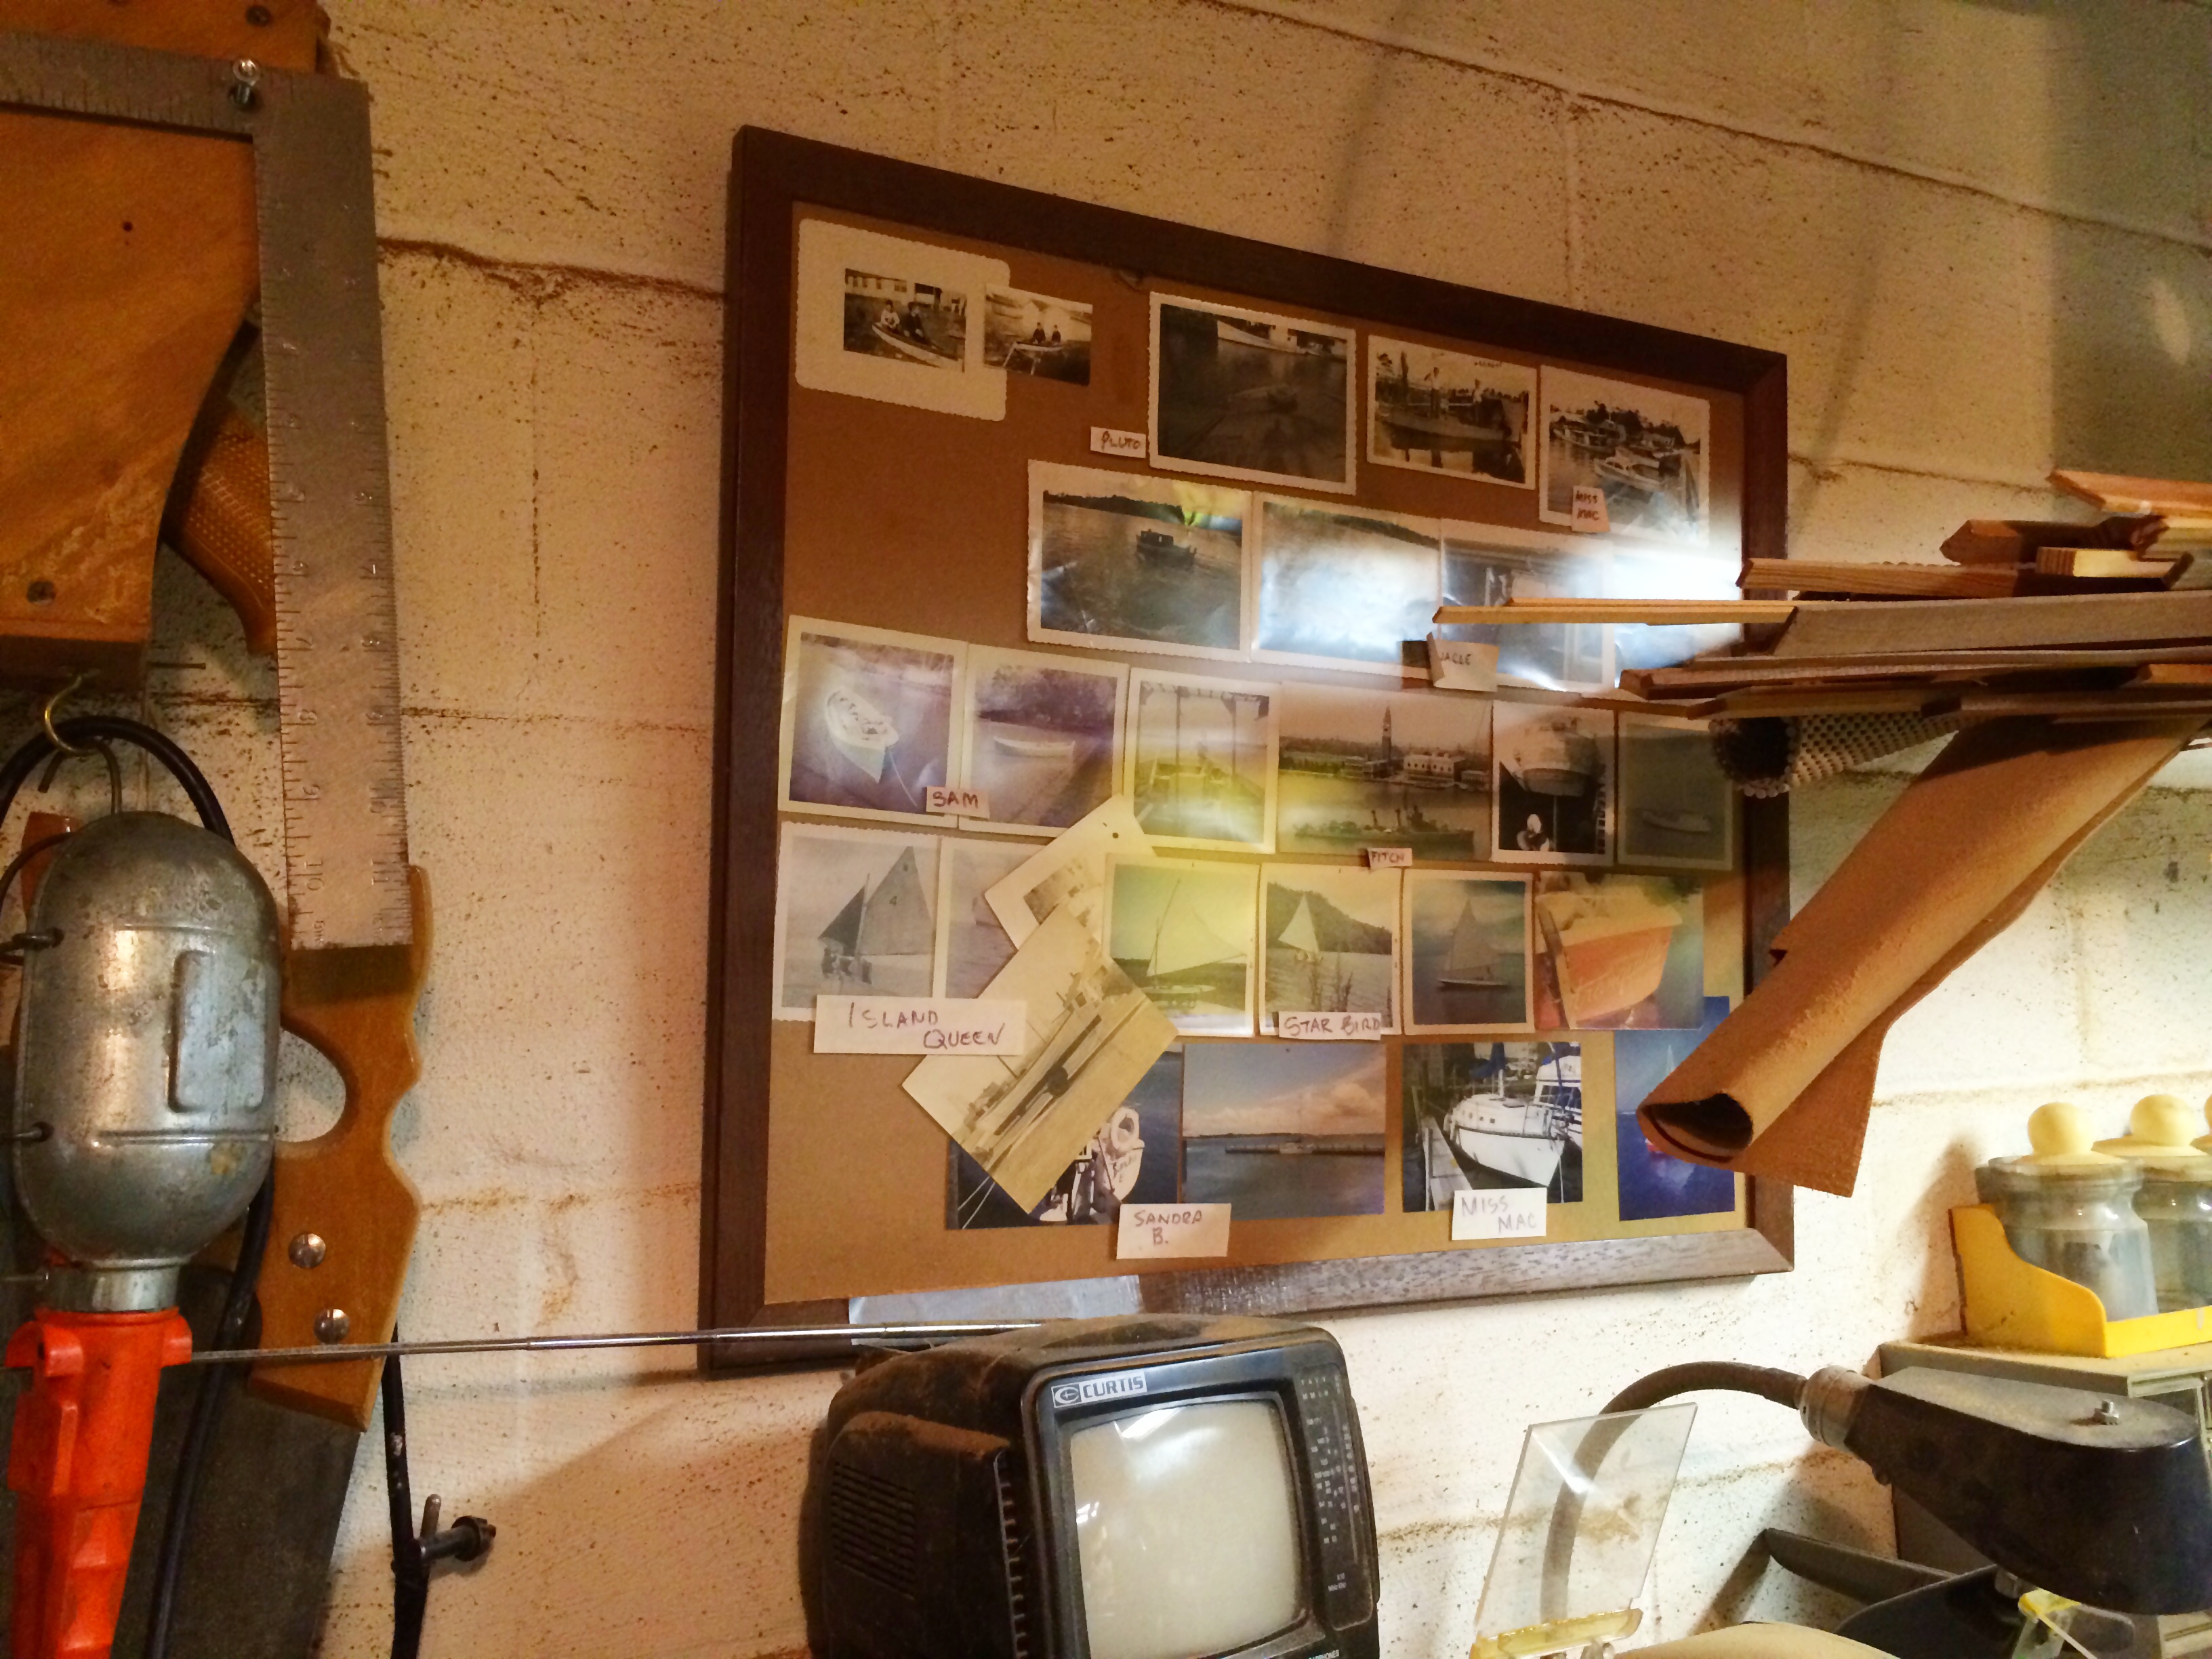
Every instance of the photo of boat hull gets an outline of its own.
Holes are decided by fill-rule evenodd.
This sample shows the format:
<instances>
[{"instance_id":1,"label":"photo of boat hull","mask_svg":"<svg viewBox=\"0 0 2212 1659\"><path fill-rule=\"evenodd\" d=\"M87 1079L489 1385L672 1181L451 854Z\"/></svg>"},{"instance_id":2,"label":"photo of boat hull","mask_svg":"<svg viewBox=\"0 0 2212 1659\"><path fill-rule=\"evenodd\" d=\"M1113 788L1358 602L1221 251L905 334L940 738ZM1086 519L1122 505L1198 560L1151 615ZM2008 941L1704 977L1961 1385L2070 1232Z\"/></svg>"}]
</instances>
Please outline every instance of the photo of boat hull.
<instances>
[{"instance_id":1,"label":"photo of boat hull","mask_svg":"<svg viewBox=\"0 0 2212 1659\"><path fill-rule=\"evenodd\" d=\"M1145 529L1138 533L1133 544L1135 555L1141 562L1164 569L1188 569L1194 566L1197 557L1195 547L1187 543L1178 542L1165 532Z\"/></svg>"},{"instance_id":2,"label":"photo of boat hull","mask_svg":"<svg viewBox=\"0 0 2212 1659\"><path fill-rule=\"evenodd\" d=\"M888 753L900 736L894 723L871 702L850 688L837 688L828 692L823 701L823 728L836 752L872 782L880 781Z\"/></svg>"},{"instance_id":3,"label":"photo of boat hull","mask_svg":"<svg viewBox=\"0 0 2212 1659\"><path fill-rule=\"evenodd\" d=\"M894 356L934 367L957 368L962 366L960 357L878 322L871 325L874 339Z\"/></svg>"}]
</instances>

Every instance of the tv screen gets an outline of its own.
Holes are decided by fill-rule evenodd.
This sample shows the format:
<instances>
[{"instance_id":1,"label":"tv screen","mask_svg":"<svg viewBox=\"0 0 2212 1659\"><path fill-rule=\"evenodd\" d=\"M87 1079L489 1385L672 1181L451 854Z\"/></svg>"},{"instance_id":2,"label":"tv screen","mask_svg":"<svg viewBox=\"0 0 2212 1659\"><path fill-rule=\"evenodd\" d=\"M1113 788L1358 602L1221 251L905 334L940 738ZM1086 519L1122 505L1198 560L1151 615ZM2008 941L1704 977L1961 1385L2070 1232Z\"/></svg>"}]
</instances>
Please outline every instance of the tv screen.
<instances>
[{"instance_id":1,"label":"tv screen","mask_svg":"<svg viewBox=\"0 0 2212 1659\"><path fill-rule=\"evenodd\" d=\"M1071 1434L1068 1443L1084 1610L1091 1659L1187 1659L1240 1649L1289 1627L1301 1617L1304 1575L1297 1512L1298 1492L1280 1412L1271 1400L1245 1399L1163 1406L1087 1425Z\"/></svg>"}]
</instances>

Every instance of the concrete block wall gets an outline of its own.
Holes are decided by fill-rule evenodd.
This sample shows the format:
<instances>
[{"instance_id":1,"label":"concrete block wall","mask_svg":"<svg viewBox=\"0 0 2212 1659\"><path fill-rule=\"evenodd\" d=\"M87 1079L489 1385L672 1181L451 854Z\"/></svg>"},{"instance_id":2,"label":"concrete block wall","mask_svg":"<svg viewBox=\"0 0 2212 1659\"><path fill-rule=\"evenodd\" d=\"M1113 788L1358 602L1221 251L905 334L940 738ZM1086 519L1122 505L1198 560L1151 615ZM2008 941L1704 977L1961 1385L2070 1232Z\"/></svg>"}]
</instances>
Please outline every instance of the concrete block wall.
<instances>
[{"instance_id":1,"label":"concrete block wall","mask_svg":"<svg viewBox=\"0 0 2212 1659\"><path fill-rule=\"evenodd\" d=\"M731 134L755 123L1261 238L1783 349L1791 356L1792 550L1826 558L1922 557L1963 516L2045 510L2055 463L2212 478L2206 216L2212 19L2200 5L2101 0L2059 6L1940 0L973 0L969 2L328 0L343 61L374 88L413 841L435 885L439 952L421 1024L427 1068L397 1139L428 1205L404 1322L416 1336L684 1325L694 1314L726 172ZM2113 1115L2150 1085L2202 1096L2212 1063L2195 993L2212 912L2202 770L2184 768L2105 833L2015 928L1897 1028L1857 1198L1802 1197L1794 1274L1356 1316L1333 1322L1350 1355L1374 1468L1392 1654L1462 1651L1522 1425L1591 1408L1635 1372L1698 1356L1859 1364L1883 1339L1953 1328L1957 1298L1942 1216L2039 1100L2068 1093ZM436 1588L426 1653L750 1659L801 1642L792 1540L806 1439L834 1376L700 1384L677 1356L425 1363L410 1372L416 1484L501 1525L492 1560ZM1749 1553L1762 1524L1885 1544L1886 1495L1759 1401L1704 1404L1651 1587L1650 1634L1677 1635L1729 1617L1836 1613ZM166 562L152 712L212 763L253 854L277 875L271 683L189 571ZM322 1650L337 1659L384 1652L389 1609L380 1471L362 1460ZM1794 855L1808 891L1901 784L1893 772L1854 775L1798 801ZM288 1055L288 1121L311 1129L334 1104L327 1069Z\"/></svg>"}]
</instances>

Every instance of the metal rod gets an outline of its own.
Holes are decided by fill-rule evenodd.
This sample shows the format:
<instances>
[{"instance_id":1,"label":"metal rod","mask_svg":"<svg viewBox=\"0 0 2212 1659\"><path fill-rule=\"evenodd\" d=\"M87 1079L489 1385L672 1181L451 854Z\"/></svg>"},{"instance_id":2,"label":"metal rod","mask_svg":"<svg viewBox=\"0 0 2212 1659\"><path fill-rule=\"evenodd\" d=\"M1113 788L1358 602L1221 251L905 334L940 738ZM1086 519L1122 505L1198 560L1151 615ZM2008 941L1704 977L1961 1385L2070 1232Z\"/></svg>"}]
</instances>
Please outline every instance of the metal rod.
<instances>
[{"instance_id":1,"label":"metal rod","mask_svg":"<svg viewBox=\"0 0 2212 1659\"><path fill-rule=\"evenodd\" d=\"M1039 1321L726 1328L702 1330L472 1339L264 1349L243 1349L195 1352L189 1364L333 1363L387 1358L500 1352L547 1352L644 1347L820 1341L854 1344L927 1344L1033 1328Z\"/></svg>"}]
</instances>

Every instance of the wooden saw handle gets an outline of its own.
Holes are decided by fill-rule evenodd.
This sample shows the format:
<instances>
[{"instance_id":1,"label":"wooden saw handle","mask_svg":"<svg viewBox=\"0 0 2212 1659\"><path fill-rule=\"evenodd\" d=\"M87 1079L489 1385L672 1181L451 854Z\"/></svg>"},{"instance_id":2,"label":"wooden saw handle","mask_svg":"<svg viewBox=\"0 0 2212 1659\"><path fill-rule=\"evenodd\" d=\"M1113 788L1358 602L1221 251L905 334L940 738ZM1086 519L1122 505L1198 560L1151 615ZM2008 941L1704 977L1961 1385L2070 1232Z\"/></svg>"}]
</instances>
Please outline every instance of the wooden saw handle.
<instances>
[{"instance_id":1,"label":"wooden saw handle","mask_svg":"<svg viewBox=\"0 0 2212 1659\"><path fill-rule=\"evenodd\" d=\"M188 444L170 499L163 531L173 546L208 580L241 618L249 650L264 656L273 654L276 641L273 525L267 443L262 432L225 398L219 414Z\"/></svg>"}]
</instances>

